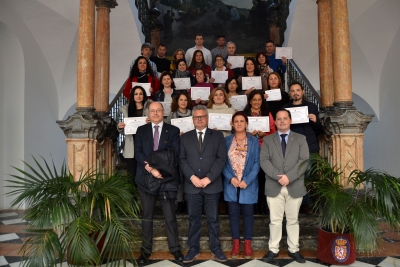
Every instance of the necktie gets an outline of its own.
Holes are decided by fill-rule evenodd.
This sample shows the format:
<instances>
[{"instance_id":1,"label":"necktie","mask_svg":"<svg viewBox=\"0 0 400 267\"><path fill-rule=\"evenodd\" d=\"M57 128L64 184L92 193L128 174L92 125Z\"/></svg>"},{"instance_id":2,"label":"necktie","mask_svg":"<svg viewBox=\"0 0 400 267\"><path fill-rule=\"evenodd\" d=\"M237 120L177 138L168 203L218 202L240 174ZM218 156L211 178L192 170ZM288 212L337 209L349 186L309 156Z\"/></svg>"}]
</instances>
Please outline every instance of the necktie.
<instances>
[{"instance_id":1,"label":"necktie","mask_svg":"<svg viewBox=\"0 0 400 267\"><path fill-rule=\"evenodd\" d=\"M203 142L202 137L203 132L199 132L199 139L198 139L200 150L202 149L202 140Z\"/></svg>"},{"instance_id":2,"label":"necktie","mask_svg":"<svg viewBox=\"0 0 400 267\"><path fill-rule=\"evenodd\" d=\"M155 129L153 139L153 151L156 151L158 149L159 141L159 132L158 130L159 126L157 125L154 126Z\"/></svg>"},{"instance_id":3,"label":"necktie","mask_svg":"<svg viewBox=\"0 0 400 267\"><path fill-rule=\"evenodd\" d=\"M280 135L282 139L281 142L283 157L285 157L286 143L285 136L286 138L287 134L282 134Z\"/></svg>"}]
</instances>

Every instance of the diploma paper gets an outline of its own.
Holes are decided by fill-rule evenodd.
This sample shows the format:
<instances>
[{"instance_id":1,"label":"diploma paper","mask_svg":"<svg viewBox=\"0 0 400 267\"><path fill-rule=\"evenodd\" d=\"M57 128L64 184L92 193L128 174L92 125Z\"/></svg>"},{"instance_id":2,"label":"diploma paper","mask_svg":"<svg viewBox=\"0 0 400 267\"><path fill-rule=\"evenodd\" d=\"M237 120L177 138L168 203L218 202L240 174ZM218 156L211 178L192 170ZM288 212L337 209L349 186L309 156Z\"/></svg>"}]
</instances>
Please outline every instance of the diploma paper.
<instances>
[{"instance_id":1,"label":"diploma paper","mask_svg":"<svg viewBox=\"0 0 400 267\"><path fill-rule=\"evenodd\" d=\"M244 90L248 90L253 87L256 89L262 89L262 87L261 76L254 76L250 77L242 77L242 89Z\"/></svg>"},{"instance_id":2,"label":"diploma paper","mask_svg":"<svg viewBox=\"0 0 400 267\"><path fill-rule=\"evenodd\" d=\"M231 64L231 69L239 68L243 68L244 64L244 56L228 56L227 62Z\"/></svg>"},{"instance_id":3,"label":"diploma paper","mask_svg":"<svg viewBox=\"0 0 400 267\"><path fill-rule=\"evenodd\" d=\"M236 95L238 96L233 96L229 98L231 104L233 109L237 111L243 111L247 103L247 96L245 95Z\"/></svg>"},{"instance_id":4,"label":"diploma paper","mask_svg":"<svg viewBox=\"0 0 400 267\"><path fill-rule=\"evenodd\" d=\"M281 90L279 89L273 89L271 90L267 90L266 89L265 94L269 94L268 95L267 101L271 101L280 100L282 99L281 92Z\"/></svg>"},{"instance_id":5,"label":"diploma paper","mask_svg":"<svg viewBox=\"0 0 400 267\"><path fill-rule=\"evenodd\" d=\"M151 85L151 83L142 83L132 82L132 88L136 86L140 86L144 88L148 97L149 96L151 95L150 91Z\"/></svg>"},{"instance_id":6,"label":"diploma paper","mask_svg":"<svg viewBox=\"0 0 400 267\"><path fill-rule=\"evenodd\" d=\"M125 135L129 135L136 134L137 129L138 127L143 125L146 124L146 118L148 117L127 117L129 118L124 118L125 127L124 130Z\"/></svg>"},{"instance_id":7,"label":"diploma paper","mask_svg":"<svg viewBox=\"0 0 400 267\"><path fill-rule=\"evenodd\" d=\"M158 102L163 105L164 112L164 116L168 116L171 112L171 102Z\"/></svg>"},{"instance_id":8,"label":"diploma paper","mask_svg":"<svg viewBox=\"0 0 400 267\"><path fill-rule=\"evenodd\" d=\"M190 78L173 78L174 83L175 85L175 89L178 90L185 90L190 88L191 87L191 83Z\"/></svg>"},{"instance_id":9,"label":"diploma paper","mask_svg":"<svg viewBox=\"0 0 400 267\"><path fill-rule=\"evenodd\" d=\"M282 57L286 57L286 59L292 59L292 47L276 47L276 59L281 59Z\"/></svg>"},{"instance_id":10,"label":"diploma paper","mask_svg":"<svg viewBox=\"0 0 400 267\"><path fill-rule=\"evenodd\" d=\"M269 132L270 130L269 120L269 116L255 117L250 117L249 115L248 120L248 132L252 132L255 130L256 130L264 132Z\"/></svg>"},{"instance_id":11,"label":"diploma paper","mask_svg":"<svg viewBox=\"0 0 400 267\"><path fill-rule=\"evenodd\" d=\"M214 83L225 83L228 78L228 71L212 71L211 73L211 77L215 79Z\"/></svg>"},{"instance_id":12,"label":"diploma paper","mask_svg":"<svg viewBox=\"0 0 400 267\"><path fill-rule=\"evenodd\" d=\"M230 131L232 128L230 124L232 118L232 114L223 114L213 113L209 113L209 116L208 127L212 129L216 128L219 130L226 130Z\"/></svg>"},{"instance_id":13,"label":"diploma paper","mask_svg":"<svg viewBox=\"0 0 400 267\"><path fill-rule=\"evenodd\" d=\"M192 100L196 100L200 98L202 100L208 100L210 93L210 87L191 87L191 96Z\"/></svg>"},{"instance_id":14,"label":"diploma paper","mask_svg":"<svg viewBox=\"0 0 400 267\"><path fill-rule=\"evenodd\" d=\"M181 118L171 119L171 124L179 128L181 130L179 131L184 133L194 129L194 126L192 116L187 117Z\"/></svg>"},{"instance_id":15,"label":"diploma paper","mask_svg":"<svg viewBox=\"0 0 400 267\"><path fill-rule=\"evenodd\" d=\"M289 108L285 108L290 111L292 119L292 124L307 123L309 123L308 112L308 107L306 106L300 106L302 107Z\"/></svg>"}]
</instances>

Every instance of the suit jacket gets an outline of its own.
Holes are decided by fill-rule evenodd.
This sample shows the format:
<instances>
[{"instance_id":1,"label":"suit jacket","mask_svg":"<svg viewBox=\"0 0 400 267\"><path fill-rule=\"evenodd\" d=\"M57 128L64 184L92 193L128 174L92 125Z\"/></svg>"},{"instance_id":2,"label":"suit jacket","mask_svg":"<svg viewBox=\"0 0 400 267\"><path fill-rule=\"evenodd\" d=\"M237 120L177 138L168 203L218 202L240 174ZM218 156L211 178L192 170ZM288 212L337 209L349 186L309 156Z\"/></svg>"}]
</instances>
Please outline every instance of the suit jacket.
<instances>
[{"instance_id":1,"label":"suit jacket","mask_svg":"<svg viewBox=\"0 0 400 267\"><path fill-rule=\"evenodd\" d=\"M220 192L223 190L222 185L222 178L221 173L226 161L226 149L225 140L221 132L207 128L204 137L201 152L198 143L198 138L196 129L185 133L181 136L180 153L180 167L185 179L184 188L184 192L190 194L197 194L201 192L208 194L212 194ZM195 175L201 179L207 176L211 181L211 183L203 189L195 187L190 180L192 175Z\"/></svg>"},{"instance_id":2,"label":"suit jacket","mask_svg":"<svg viewBox=\"0 0 400 267\"><path fill-rule=\"evenodd\" d=\"M272 197L277 196L280 192L282 186L277 182L280 178L276 175L286 174L290 182L287 186L288 191L291 197L296 198L304 196L307 192L304 183L304 173L308 166L307 161L309 158L309 150L305 136L294 132L290 131L286 148L285 157L283 157L281 142L281 138L277 132L264 138L260 153L260 165L265 173L266 182L265 185L265 195Z\"/></svg>"},{"instance_id":3,"label":"suit jacket","mask_svg":"<svg viewBox=\"0 0 400 267\"><path fill-rule=\"evenodd\" d=\"M258 199L258 192L259 188L258 179L258 175L260 167L259 162L259 156L260 148L259 143L257 138L247 133L248 142L247 146L248 150L246 156L242 180L243 179L246 183L248 188L244 189L240 189L239 198L239 204L250 204L257 203ZM237 197L237 189L230 182L231 178L236 176L229 158L228 153L233 141L234 134L231 135L225 138L227 149L227 161L223 170L224 182L224 197L225 201L234 202L238 202Z\"/></svg>"},{"instance_id":4,"label":"suit jacket","mask_svg":"<svg viewBox=\"0 0 400 267\"><path fill-rule=\"evenodd\" d=\"M145 163L144 162L153 150L153 138L152 125L153 124L149 123L142 126L138 127L135 137L134 142L134 151L137 162L138 167L137 168L136 177L140 177L141 174L144 170ZM161 131L158 150L161 150L167 147L173 147L179 156L180 140L179 136L180 132L179 128L164 122ZM176 178L179 179L179 172L176 172Z\"/></svg>"}]
</instances>

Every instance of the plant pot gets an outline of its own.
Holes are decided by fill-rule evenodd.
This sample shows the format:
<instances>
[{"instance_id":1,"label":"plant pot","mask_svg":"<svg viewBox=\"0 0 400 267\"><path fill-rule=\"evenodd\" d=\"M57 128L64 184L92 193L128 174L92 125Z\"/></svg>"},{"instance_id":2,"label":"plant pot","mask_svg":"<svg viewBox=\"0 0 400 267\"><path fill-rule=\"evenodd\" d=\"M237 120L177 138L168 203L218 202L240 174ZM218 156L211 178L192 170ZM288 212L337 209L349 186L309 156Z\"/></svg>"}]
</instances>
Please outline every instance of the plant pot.
<instances>
[{"instance_id":1,"label":"plant pot","mask_svg":"<svg viewBox=\"0 0 400 267\"><path fill-rule=\"evenodd\" d=\"M356 259L356 253L355 244L353 238L351 234L338 234L329 232L319 228L318 231L318 235L317 258L321 261L329 264L342 265L348 265L354 263Z\"/></svg>"}]
</instances>

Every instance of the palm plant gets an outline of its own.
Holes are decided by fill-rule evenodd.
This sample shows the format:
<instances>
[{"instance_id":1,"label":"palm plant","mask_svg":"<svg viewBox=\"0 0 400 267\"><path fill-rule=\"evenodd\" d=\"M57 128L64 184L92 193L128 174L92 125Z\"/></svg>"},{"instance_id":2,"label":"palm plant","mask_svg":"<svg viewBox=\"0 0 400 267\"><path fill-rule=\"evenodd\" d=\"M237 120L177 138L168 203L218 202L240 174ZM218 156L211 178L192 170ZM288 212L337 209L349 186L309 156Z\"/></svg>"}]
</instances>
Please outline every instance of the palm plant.
<instances>
[{"instance_id":1,"label":"palm plant","mask_svg":"<svg viewBox=\"0 0 400 267\"><path fill-rule=\"evenodd\" d=\"M356 245L357 250L361 252L371 253L379 249L379 244L381 240L379 225L381 219L393 228L400 228L400 179L392 176L382 171L371 169L365 171L355 170L350 173L345 183L344 176L344 172L336 166L332 167L327 160L318 154L312 154L309 159L312 163L307 173L307 179L312 190L312 195L315 199L314 210L319 213L320 220L322 229L335 233L349 233L353 235Z\"/></svg>"},{"instance_id":2,"label":"palm plant","mask_svg":"<svg viewBox=\"0 0 400 267\"><path fill-rule=\"evenodd\" d=\"M138 238L135 232L133 220L138 219L139 206L134 196L134 188L126 176L119 174L105 175L95 172L88 172L81 176L78 181L74 181L74 177L68 172L65 163L58 172L53 161L51 166L42 158L45 164L41 165L34 157L36 166L34 167L24 161L27 171L13 167L18 171L20 175L10 175L16 179L8 180L14 190L8 194L16 196L16 199L12 202L12 206L20 206L26 204L28 208L22 217L29 222L27 231L35 234L26 241L21 249L26 260L23 266L56 266L58 261L61 265L65 255L69 263L78 266L98 266L103 262L115 267L118 263L115 259L122 259L125 266L126 259L133 259L132 245Z\"/></svg>"}]
</instances>

